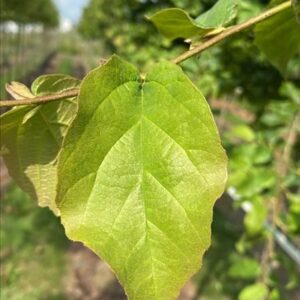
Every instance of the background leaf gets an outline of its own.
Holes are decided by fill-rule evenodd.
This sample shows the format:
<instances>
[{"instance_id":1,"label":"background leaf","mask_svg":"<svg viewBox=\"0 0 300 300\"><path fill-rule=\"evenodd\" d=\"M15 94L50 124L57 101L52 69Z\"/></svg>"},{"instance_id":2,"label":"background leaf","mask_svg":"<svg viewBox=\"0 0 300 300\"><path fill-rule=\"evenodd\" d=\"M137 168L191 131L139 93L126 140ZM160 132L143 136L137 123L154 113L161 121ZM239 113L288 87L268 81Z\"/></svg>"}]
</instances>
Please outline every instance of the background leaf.
<instances>
[{"instance_id":1,"label":"background leaf","mask_svg":"<svg viewBox=\"0 0 300 300\"><path fill-rule=\"evenodd\" d=\"M187 12L181 9L177 8L170 8L166 9L160 11L149 17L149 20L154 23L154 24L161 34L165 35L168 39L175 39L180 37L183 38L187 38L198 35L202 35L210 30L202 28L196 24L194 20L191 18Z\"/></svg>"},{"instance_id":2,"label":"background leaf","mask_svg":"<svg viewBox=\"0 0 300 300\"><path fill-rule=\"evenodd\" d=\"M292 0L292 6L294 13L296 17L297 22L300 24L300 1L298 0Z\"/></svg>"},{"instance_id":3,"label":"background leaf","mask_svg":"<svg viewBox=\"0 0 300 300\"><path fill-rule=\"evenodd\" d=\"M286 75L287 65L289 61L296 53L300 53L300 27L295 18L291 7L262 22L255 26L255 42L258 47L267 57L272 64L277 68L278 68L283 75ZM272 1L271 6L279 2L277 1Z\"/></svg>"},{"instance_id":4,"label":"background leaf","mask_svg":"<svg viewBox=\"0 0 300 300\"><path fill-rule=\"evenodd\" d=\"M241 300L254 300L252 299L260 300L264 300L268 293L268 291L265 285L261 283L255 283L257 284L250 285L244 288L239 295L238 299Z\"/></svg>"},{"instance_id":5,"label":"background leaf","mask_svg":"<svg viewBox=\"0 0 300 300\"><path fill-rule=\"evenodd\" d=\"M61 217L68 236L72 239L81 241L109 263L123 285L130 299L174 299L185 282L199 268L202 256L210 243L210 229L212 218L212 206L223 191L226 178L226 155L221 145L217 130L210 111L205 99L184 74L178 66L165 62L155 65L142 83L136 68L114 55L105 65L92 71L83 81L79 98L79 114L69 130L61 153L58 170L58 191L57 202L61 212Z\"/></svg>"},{"instance_id":6,"label":"background leaf","mask_svg":"<svg viewBox=\"0 0 300 300\"><path fill-rule=\"evenodd\" d=\"M56 170L57 156L68 127L76 114L77 105L75 99L65 99L48 103L37 106L24 106L14 108L1 116L1 152L10 175L23 190L29 194L32 198L37 199L40 206L47 206L57 214L59 214L55 203L56 185ZM80 81L72 77L63 75L46 75L38 78L33 82L32 91L34 95L40 95L63 91L64 89L78 87Z\"/></svg>"},{"instance_id":7,"label":"background leaf","mask_svg":"<svg viewBox=\"0 0 300 300\"><path fill-rule=\"evenodd\" d=\"M205 12L195 19L195 21L197 25L203 28L215 28L222 27L227 24L236 17L237 13L237 0L218 0L212 8Z\"/></svg>"},{"instance_id":8,"label":"background leaf","mask_svg":"<svg viewBox=\"0 0 300 300\"><path fill-rule=\"evenodd\" d=\"M227 24L236 16L237 10L237 0L219 0L213 7L195 19L191 18L187 12L181 9L177 8L172 8L166 9L159 11L150 17L149 16L149 20L154 23L158 30L169 39L184 38L189 38L197 35L202 36L212 30L218 28L220 28Z\"/></svg>"}]
</instances>

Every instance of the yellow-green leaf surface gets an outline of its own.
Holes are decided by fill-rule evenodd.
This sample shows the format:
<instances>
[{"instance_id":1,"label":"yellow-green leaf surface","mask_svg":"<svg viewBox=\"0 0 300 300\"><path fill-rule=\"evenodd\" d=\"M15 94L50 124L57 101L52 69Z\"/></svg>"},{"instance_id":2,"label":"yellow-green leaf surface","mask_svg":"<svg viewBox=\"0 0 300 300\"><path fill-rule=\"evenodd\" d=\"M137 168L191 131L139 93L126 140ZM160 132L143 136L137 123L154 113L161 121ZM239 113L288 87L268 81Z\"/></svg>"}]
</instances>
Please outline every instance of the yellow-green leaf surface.
<instances>
[{"instance_id":1,"label":"yellow-green leaf surface","mask_svg":"<svg viewBox=\"0 0 300 300\"><path fill-rule=\"evenodd\" d=\"M184 38L190 38L194 36L202 36L212 30L222 27L230 22L237 14L237 0L218 0L212 8L205 12L195 19L191 18L187 12L178 8L170 8L159 11L150 17L149 20L154 23L158 30L169 39Z\"/></svg>"},{"instance_id":2,"label":"yellow-green leaf surface","mask_svg":"<svg viewBox=\"0 0 300 300\"><path fill-rule=\"evenodd\" d=\"M273 65L280 70L283 75L286 75L286 71L289 60L296 54L300 52L300 26L297 22L294 14L292 8L289 8L285 10L255 26L255 42L259 48L266 56ZM283 2L276 0L271 2L271 6Z\"/></svg>"},{"instance_id":3,"label":"yellow-green leaf surface","mask_svg":"<svg viewBox=\"0 0 300 300\"><path fill-rule=\"evenodd\" d=\"M152 300L166 300L175 298L184 284L200 267L203 254L210 244L212 209L215 201L223 191L226 178L227 158L221 145L217 129L208 105L200 92L176 65L166 62L159 63L150 70L145 79L141 79L135 67L114 55L105 65L94 70L84 79L80 90L78 115L72 124L65 140L58 164L58 188L57 203L61 212L61 218L70 239L81 241L109 263L126 290L129 299Z\"/></svg>"},{"instance_id":4,"label":"yellow-green leaf surface","mask_svg":"<svg viewBox=\"0 0 300 300\"><path fill-rule=\"evenodd\" d=\"M5 163L11 176L21 188L37 201L40 206L47 206L57 214L59 214L55 203L56 187L56 176L57 156L61 147L62 141L68 127L75 116L77 107L76 99L64 99L37 106L26 106L16 107L1 116L0 121L1 127L1 154L3 155ZM61 91L79 86L80 81L70 76L60 75L48 75L37 78L32 85L32 93L37 96Z\"/></svg>"}]
</instances>

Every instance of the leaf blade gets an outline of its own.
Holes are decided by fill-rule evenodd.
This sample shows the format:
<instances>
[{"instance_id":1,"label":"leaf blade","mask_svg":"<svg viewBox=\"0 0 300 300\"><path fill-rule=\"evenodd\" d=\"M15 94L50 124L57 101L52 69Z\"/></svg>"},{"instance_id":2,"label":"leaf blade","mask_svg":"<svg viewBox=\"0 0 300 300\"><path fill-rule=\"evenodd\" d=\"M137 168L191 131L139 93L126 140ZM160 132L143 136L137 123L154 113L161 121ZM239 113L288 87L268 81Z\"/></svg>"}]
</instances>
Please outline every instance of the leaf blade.
<instances>
[{"instance_id":1,"label":"leaf blade","mask_svg":"<svg viewBox=\"0 0 300 300\"><path fill-rule=\"evenodd\" d=\"M292 8L288 8L274 16L256 25L254 32L255 34L255 42L259 49L266 55L268 59L284 76L286 75L287 67L289 61L295 54L300 52L300 28L293 14ZM277 3L276 0L270 3L272 4ZM287 31L290 34L286 34Z\"/></svg>"},{"instance_id":2,"label":"leaf blade","mask_svg":"<svg viewBox=\"0 0 300 300\"><path fill-rule=\"evenodd\" d=\"M162 63L153 68L147 75L145 80L141 84L138 72L134 67L114 56L102 67L91 72L83 82L79 98L79 114L69 131L60 158L58 172L59 181L57 202L61 211L62 220L69 238L82 241L111 265L125 289L130 299L173 299L177 294L184 283L198 268L203 254L210 242L210 227L213 203L223 190L226 176L226 158L220 143L219 137L208 106L203 97L182 72L180 68L170 63ZM79 170L78 165L82 166L83 160L88 165ZM85 153L79 150L85 144ZM212 146L216 151L210 152Z\"/></svg>"},{"instance_id":3,"label":"leaf blade","mask_svg":"<svg viewBox=\"0 0 300 300\"><path fill-rule=\"evenodd\" d=\"M205 28L218 28L223 26L227 24L235 18L237 14L237 10L238 2L235 0L218 0L212 8L205 12L195 19L195 21L200 27Z\"/></svg>"},{"instance_id":4,"label":"leaf blade","mask_svg":"<svg viewBox=\"0 0 300 300\"><path fill-rule=\"evenodd\" d=\"M17 107L2 115L1 118L1 148L5 163L8 169L10 175L22 189L38 202L41 207L49 207L55 214L59 213L55 203L56 187L56 170L57 156L61 146L63 138L69 125L75 116L77 104L69 99L67 99L36 106L27 106ZM33 84L32 92L35 95L47 94L56 92L60 92L63 87L78 87L80 81L69 76L61 75L48 75L37 78ZM40 86L38 90L33 87L42 79L45 84L44 86ZM54 86L55 82L64 80L65 79L69 80L65 84Z\"/></svg>"},{"instance_id":5,"label":"leaf blade","mask_svg":"<svg viewBox=\"0 0 300 300\"><path fill-rule=\"evenodd\" d=\"M187 12L178 8L169 8L159 11L148 18L163 35L170 39L183 38L190 38L196 36L202 36L213 30L221 28L227 24L236 17L237 11L237 0L219 0L213 7L199 16L195 19L191 18Z\"/></svg>"}]
</instances>

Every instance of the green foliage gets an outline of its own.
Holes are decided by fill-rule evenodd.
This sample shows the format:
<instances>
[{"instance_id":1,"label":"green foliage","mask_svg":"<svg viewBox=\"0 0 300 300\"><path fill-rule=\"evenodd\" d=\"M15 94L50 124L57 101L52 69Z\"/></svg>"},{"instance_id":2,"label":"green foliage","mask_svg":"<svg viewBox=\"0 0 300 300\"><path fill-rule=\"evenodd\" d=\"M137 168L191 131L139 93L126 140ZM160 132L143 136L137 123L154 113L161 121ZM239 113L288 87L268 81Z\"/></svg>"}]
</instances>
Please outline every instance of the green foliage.
<instances>
[{"instance_id":1,"label":"green foliage","mask_svg":"<svg viewBox=\"0 0 300 300\"><path fill-rule=\"evenodd\" d=\"M77 105L74 99L66 99L62 101L53 102L37 106L26 106L15 108L2 115L1 116L1 151L10 174L20 187L32 197L37 200L40 206L47 206L57 214L59 214L54 201L56 192L56 172L57 156L69 125L75 116ZM34 96L64 91L78 86L80 82L76 79L69 76L61 75L46 75L38 78L32 83L31 91ZM12 89L23 96L25 91L29 93L23 86L15 83Z\"/></svg>"},{"instance_id":2,"label":"green foliage","mask_svg":"<svg viewBox=\"0 0 300 300\"><path fill-rule=\"evenodd\" d=\"M69 246L68 240L66 239L63 228L58 219L47 209L42 209L35 204L27 195L14 185L11 185L1 199L0 204L0 213L1 221L0 232L1 254L1 274L0 278L1 290L1 299L25 300L42 299L45 297L52 300L65 299L63 295L63 289L66 261L66 252Z\"/></svg>"},{"instance_id":3,"label":"green foliage","mask_svg":"<svg viewBox=\"0 0 300 300\"><path fill-rule=\"evenodd\" d=\"M18 23L38 23L42 24L47 27L55 27L59 24L59 19L58 12L52 0L37 0L33 1L25 0L1 0L1 22L6 21L14 21Z\"/></svg>"},{"instance_id":4,"label":"green foliage","mask_svg":"<svg viewBox=\"0 0 300 300\"><path fill-rule=\"evenodd\" d=\"M259 48L268 58L273 65L278 68L283 75L287 75L287 65L289 61L295 54L300 52L300 25L296 21L293 12L292 7L288 9L283 11L271 18L259 24L255 28L255 42ZM272 2L271 1L271 5L279 2L276 0Z\"/></svg>"},{"instance_id":5,"label":"green foliage","mask_svg":"<svg viewBox=\"0 0 300 300\"><path fill-rule=\"evenodd\" d=\"M238 300L252 300L254 299L259 300L265 300L268 293L266 286L260 283L258 283L249 286L243 289L239 296Z\"/></svg>"},{"instance_id":6,"label":"green foliage","mask_svg":"<svg viewBox=\"0 0 300 300\"><path fill-rule=\"evenodd\" d=\"M212 207L216 199L223 191L226 178L226 156L220 144L219 136L205 99L178 67L166 62L158 64L149 71L144 79L140 79L137 70L131 65L113 56L105 65L91 72L84 80L81 87L78 116L71 126L62 149L58 170L58 193L57 200L62 220L69 238L83 242L109 263L125 288L130 299L173 299L188 278L198 270L202 255L210 243L210 231Z\"/></svg>"},{"instance_id":7,"label":"green foliage","mask_svg":"<svg viewBox=\"0 0 300 300\"><path fill-rule=\"evenodd\" d=\"M222 27L226 25L236 17L237 13L237 7L238 1L236 0L218 0L214 6L196 18L195 21L198 25L204 28L213 28L213 29L217 28Z\"/></svg>"},{"instance_id":8,"label":"green foliage","mask_svg":"<svg viewBox=\"0 0 300 300\"><path fill-rule=\"evenodd\" d=\"M196 35L202 35L208 32L209 30L199 25L189 16L187 12L181 9L175 8L171 8L160 11L153 15L149 17L149 20L152 21L159 31L169 39L175 39L179 37L184 38L188 38L192 37Z\"/></svg>"},{"instance_id":9,"label":"green foliage","mask_svg":"<svg viewBox=\"0 0 300 300\"><path fill-rule=\"evenodd\" d=\"M257 278L260 274L261 270L260 266L256 260L249 258L241 257L243 258L236 258L230 268L228 272L228 273L231 278L235 278L240 279L240 278L247 279L253 279Z\"/></svg>"},{"instance_id":10,"label":"green foliage","mask_svg":"<svg viewBox=\"0 0 300 300\"><path fill-rule=\"evenodd\" d=\"M223 26L227 24L236 16L237 10L237 0L219 0L212 8L199 16L195 19L192 19L186 11L177 8L173 8L162 10L149 17L149 20L152 21L159 31L169 39L184 38L190 38L197 35L201 36L206 34L214 29L222 28Z\"/></svg>"},{"instance_id":11,"label":"green foliage","mask_svg":"<svg viewBox=\"0 0 300 300\"><path fill-rule=\"evenodd\" d=\"M300 1L298 0L292 0L292 7L297 21L300 25Z\"/></svg>"}]
</instances>

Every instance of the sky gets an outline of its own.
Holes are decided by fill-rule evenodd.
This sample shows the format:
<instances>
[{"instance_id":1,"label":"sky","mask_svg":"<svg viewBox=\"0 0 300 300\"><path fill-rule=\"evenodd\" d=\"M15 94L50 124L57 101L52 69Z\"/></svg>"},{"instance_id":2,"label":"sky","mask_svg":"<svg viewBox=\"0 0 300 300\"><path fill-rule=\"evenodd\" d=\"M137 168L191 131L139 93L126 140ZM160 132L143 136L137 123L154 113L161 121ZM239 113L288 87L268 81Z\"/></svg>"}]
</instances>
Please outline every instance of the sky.
<instances>
[{"instance_id":1,"label":"sky","mask_svg":"<svg viewBox=\"0 0 300 300\"><path fill-rule=\"evenodd\" d=\"M89 0L54 0L55 3L60 13L61 19L61 30L66 31L72 27L72 25L76 24L79 20L82 12L82 9L88 4Z\"/></svg>"}]
</instances>

